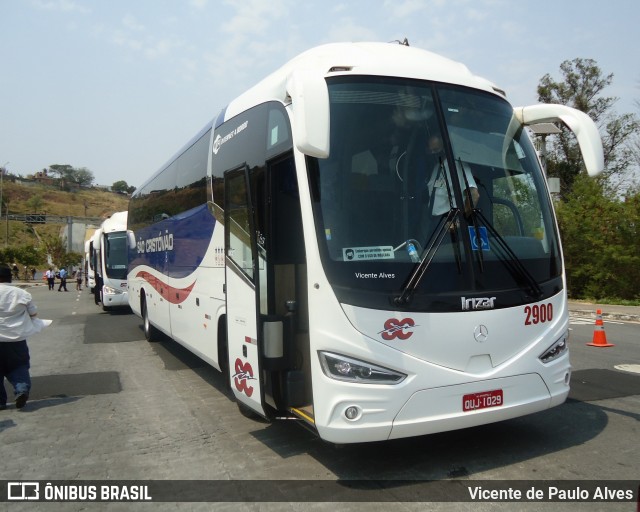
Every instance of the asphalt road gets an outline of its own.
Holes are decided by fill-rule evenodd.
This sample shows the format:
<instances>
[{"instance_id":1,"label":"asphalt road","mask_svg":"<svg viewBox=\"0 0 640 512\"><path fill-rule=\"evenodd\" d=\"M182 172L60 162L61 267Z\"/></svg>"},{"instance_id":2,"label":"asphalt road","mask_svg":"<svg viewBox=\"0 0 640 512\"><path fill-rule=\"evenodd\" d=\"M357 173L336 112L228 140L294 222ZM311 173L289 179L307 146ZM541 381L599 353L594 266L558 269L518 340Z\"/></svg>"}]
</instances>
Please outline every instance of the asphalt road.
<instances>
[{"instance_id":1,"label":"asphalt road","mask_svg":"<svg viewBox=\"0 0 640 512\"><path fill-rule=\"evenodd\" d=\"M225 502L139 505L156 510L363 510L470 510L636 510L636 503L586 502L496 502L492 499L454 503L446 501L420 502L420 489L414 490L407 480L435 481L433 490L443 493L494 483L500 488L540 481L546 493L554 482L596 482L640 480L640 374L629 371L640 367L640 323L605 321L606 336L616 347L604 348L587 347L593 336L592 319L573 315L570 345L574 367L570 399L563 406L522 418L475 428L403 440L337 447L320 440L290 420L270 424L243 417L230 397L219 373L169 339L152 345L144 340L141 320L129 313L106 314L96 307L87 291L51 292L41 286L29 288L39 306L41 317L55 320L51 326L29 340L32 359L33 391L25 409L0 411L0 442L2 479L26 481L206 480ZM6 504L9 510L131 510L132 503L13 503ZM339 487L334 483L351 481L390 482L381 489ZM257 484L253 495L250 485L216 488L215 482L240 482L267 481L273 488ZM351 500L355 494L372 503L327 503L342 495ZM246 502L234 503L230 496L235 490ZM270 494L280 501L268 503Z\"/></svg>"}]
</instances>

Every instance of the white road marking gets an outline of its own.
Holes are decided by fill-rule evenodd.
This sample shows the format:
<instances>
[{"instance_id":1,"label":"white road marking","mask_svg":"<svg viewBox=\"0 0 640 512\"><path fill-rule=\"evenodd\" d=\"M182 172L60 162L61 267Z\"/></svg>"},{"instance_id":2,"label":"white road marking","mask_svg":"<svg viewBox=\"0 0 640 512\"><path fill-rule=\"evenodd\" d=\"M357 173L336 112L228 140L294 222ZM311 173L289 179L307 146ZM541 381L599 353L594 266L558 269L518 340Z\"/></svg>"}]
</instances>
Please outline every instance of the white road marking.
<instances>
[{"instance_id":1,"label":"white road marking","mask_svg":"<svg viewBox=\"0 0 640 512\"><path fill-rule=\"evenodd\" d=\"M621 365L616 365L613 367L619 370L635 373L639 373L640 375L640 364L619 364Z\"/></svg>"}]
</instances>

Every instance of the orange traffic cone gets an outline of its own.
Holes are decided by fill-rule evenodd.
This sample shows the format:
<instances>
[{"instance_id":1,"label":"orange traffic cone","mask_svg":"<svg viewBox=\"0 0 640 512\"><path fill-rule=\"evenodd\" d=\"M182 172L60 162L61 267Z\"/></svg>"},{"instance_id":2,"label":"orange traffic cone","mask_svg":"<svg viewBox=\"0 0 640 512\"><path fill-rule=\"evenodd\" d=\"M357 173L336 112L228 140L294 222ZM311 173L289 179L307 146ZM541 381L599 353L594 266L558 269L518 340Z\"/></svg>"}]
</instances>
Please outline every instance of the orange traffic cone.
<instances>
[{"instance_id":1,"label":"orange traffic cone","mask_svg":"<svg viewBox=\"0 0 640 512\"><path fill-rule=\"evenodd\" d=\"M607 342L606 336L603 323L602 316L602 312L599 308L596 313L595 330L594 328L593 340L591 343L587 343L586 345L598 347L611 347L616 346Z\"/></svg>"}]
</instances>

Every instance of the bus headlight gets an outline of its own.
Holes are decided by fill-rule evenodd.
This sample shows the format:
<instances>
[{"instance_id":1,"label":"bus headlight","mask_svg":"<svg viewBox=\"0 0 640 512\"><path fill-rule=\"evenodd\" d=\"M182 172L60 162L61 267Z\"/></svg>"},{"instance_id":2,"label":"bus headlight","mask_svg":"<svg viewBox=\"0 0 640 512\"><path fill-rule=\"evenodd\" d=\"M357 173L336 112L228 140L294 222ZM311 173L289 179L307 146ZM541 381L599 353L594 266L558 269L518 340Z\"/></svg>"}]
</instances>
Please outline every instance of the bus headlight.
<instances>
[{"instance_id":1,"label":"bus headlight","mask_svg":"<svg viewBox=\"0 0 640 512\"><path fill-rule=\"evenodd\" d=\"M115 295L124 293L120 290L112 287L107 286L103 286L103 294L110 295Z\"/></svg>"},{"instance_id":2,"label":"bus headlight","mask_svg":"<svg viewBox=\"0 0 640 512\"><path fill-rule=\"evenodd\" d=\"M320 351L318 352L323 372L329 377L338 380L349 382L367 384L397 384L403 381L407 375L377 365L329 352Z\"/></svg>"},{"instance_id":3,"label":"bus headlight","mask_svg":"<svg viewBox=\"0 0 640 512\"><path fill-rule=\"evenodd\" d=\"M548 363L556 359L566 352L568 348L568 332L567 332L549 347L539 358L544 364Z\"/></svg>"}]
</instances>

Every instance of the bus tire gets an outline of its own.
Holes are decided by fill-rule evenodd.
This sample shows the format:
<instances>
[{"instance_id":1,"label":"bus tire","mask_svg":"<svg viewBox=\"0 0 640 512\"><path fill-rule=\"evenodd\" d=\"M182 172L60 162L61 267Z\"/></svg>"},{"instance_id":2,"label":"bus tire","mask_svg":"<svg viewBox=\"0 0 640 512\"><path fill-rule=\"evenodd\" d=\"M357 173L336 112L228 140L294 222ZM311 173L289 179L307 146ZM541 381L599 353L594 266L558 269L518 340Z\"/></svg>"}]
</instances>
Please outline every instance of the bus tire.
<instances>
[{"instance_id":1,"label":"bus tire","mask_svg":"<svg viewBox=\"0 0 640 512\"><path fill-rule=\"evenodd\" d=\"M226 324L223 316L223 318L219 321L218 330L218 362L222 376L224 389L226 391L231 391L231 375L229 367L228 354L228 343L226 331Z\"/></svg>"},{"instance_id":2,"label":"bus tire","mask_svg":"<svg viewBox=\"0 0 640 512\"><path fill-rule=\"evenodd\" d=\"M240 401L236 401L240 414L245 417L253 421L260 423L264 423L266 424L271 423L270 421L250 408Z\"/></svg>"},{"instance_id":3,"label":"bus tire","mask_svg":"<svg viewBox=\"0 0 640 512\"><path fill-rule=\"evenodd\" d=\"M159 330L150 323L148 311L145 298L143 298L141 302L141 306L143 322L143 328L145 337L148 342L155 342L159 341Z\"/></svg>"}]
</instances>

